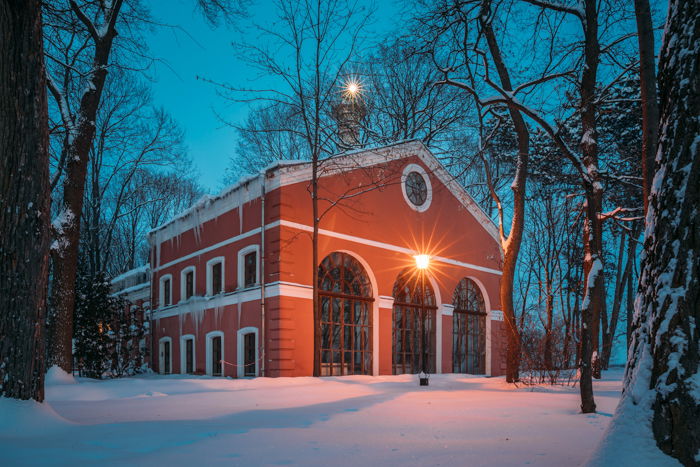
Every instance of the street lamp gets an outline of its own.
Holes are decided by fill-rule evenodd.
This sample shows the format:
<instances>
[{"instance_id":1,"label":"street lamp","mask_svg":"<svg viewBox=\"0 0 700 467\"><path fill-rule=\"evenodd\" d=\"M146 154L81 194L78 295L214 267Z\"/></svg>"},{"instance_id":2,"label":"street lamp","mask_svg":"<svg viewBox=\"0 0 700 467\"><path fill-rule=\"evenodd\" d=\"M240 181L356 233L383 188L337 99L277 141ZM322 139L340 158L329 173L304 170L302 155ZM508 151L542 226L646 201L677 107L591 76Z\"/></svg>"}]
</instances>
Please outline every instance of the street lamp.
<instances>
[{"instance_id":1,"label":"street lamp","mask_svg":"<svg viewBox=\"0 0 700 467\"><path fill-rule=\"evenodd\" d=\"M414 256L416 267L419 271L420 277L420 295L421 331L422 352L421 361L422 365L421 372L419 375L419 386L429 386L429 377L427 367L427 334L425 325L426 321L425 310L425 286L424 281L425 271L430 267L430 256L426 254L419 254Z\"/></svg>"}]
</instances>

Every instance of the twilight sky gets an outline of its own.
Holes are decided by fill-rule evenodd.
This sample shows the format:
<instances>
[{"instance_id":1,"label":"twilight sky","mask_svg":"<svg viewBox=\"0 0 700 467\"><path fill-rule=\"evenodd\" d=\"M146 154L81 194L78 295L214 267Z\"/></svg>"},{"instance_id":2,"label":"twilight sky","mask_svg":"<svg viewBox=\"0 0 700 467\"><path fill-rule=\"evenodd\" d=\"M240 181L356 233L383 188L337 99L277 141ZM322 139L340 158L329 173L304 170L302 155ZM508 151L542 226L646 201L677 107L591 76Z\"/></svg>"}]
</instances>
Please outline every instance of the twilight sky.
<instances>
[{"instance_id":1,"label":"twilight sky","mask_svg":"<svg viewBox=\"0 0 700 467\"><path fill-rule=\"evenodd\" d=\"M198 75L216 81L251 87L257 72L235 58L231 42L240 39L240 32L223 24L215 28L210 27L194 9L194 0L153 0L149 3L154 20L170 25L175 25L180 28L159 27L147 36L152 55L161 61L150 73L154 80L152 87L155 103L165 108L177 121L186 132L185 140L201 183L206 190L216 192L221 188L224 171L235 148L235 131L224 124L217 118L217 113L228 121L241 122L246 118L248 105L230 102L217 95L216 86L196 79ZM396 12L400 9L393 0L385 0L376 5L375 21L367 31L378 36L395 28ZM273 1L255 0L250 8L250 17L241 19L241 25L253 21L270 24L276 16Z\"/></svg>"}]
</instances>

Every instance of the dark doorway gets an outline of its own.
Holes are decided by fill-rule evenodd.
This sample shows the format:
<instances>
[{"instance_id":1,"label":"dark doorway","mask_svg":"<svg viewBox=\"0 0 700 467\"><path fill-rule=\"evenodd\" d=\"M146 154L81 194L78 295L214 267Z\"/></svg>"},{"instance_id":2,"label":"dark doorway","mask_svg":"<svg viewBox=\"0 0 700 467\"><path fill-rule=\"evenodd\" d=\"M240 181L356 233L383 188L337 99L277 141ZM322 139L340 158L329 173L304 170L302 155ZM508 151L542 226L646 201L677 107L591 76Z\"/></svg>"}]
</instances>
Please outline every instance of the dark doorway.
<instances>
[{"instance_id":1,"label":"dark doorway","mask_svg":"<svg viewBox=\"0 0 700 467\"><path fill-rule=\"evenodd\" d=\"M212 350L211 354L212 360L211 364L212 366L212 376L222 376L222 370L223 366L222 357L222 336L216 336L211 338L211 342Z\"/></svg>"},{"instance_id":2,"label":"dark doorway","mask_svg":"<svg viewBox=\"0 0 700 467\"><path fill-rule=\"evenodd\" d=\"M255 333L248 333L244 335L244 376L248 377L252 377L256 376L256 339Z\"/></svg>"},{"instance_id":3,"label":"dark doorway","mask_svg":"<svg viewBox=\"0 0 700 467\"><path fill-rule=\"evenodd\" d=\"M186 339L185 342L185 348L186 360L185 367L186 365L185 371L188 375L194 373L194 339Z\"/></svg>"}]
</instances>

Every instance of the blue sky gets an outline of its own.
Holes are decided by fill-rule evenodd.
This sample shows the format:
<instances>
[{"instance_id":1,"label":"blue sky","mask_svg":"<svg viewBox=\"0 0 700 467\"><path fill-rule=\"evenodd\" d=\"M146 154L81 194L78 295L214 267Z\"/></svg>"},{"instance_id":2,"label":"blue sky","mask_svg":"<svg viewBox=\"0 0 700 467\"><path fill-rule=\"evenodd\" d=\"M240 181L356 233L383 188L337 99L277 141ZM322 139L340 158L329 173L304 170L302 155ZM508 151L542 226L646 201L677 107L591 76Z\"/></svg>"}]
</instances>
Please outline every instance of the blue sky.
<instances>
[{"instance_id":1,"label":"blue sky","mask_svg":"<svg viewBox=\"0 0 700 467\"><path fill-rule=\"evenodd\" d=\"M154 0L149 4L155 21L177 27L158 27L146 37L152 56L159 60L151 72L154 102L164 108L173 116L185 131L185 140L201 183L206 190L215 192L221 188L223 175L236 146L236 135L234 130L222 123L217 114L229 122L241 122L246 118L248 105L228 101L219 96L214 85L196 78L202 76L217 82L226 82L244 87L250 86L257 73L247 65L236 59L231 42L241 39L241 34L232 27L223 25L213 28L195 11L193 0ZM385 1L378 5L375 21L369 32L379 35L393 29L398 6L392 1ZM241 19L241 25L254 21L268 23L274 19L274 4L270 1L255 1L250 8L250 17Z\"/></svg>"}]
</instances>

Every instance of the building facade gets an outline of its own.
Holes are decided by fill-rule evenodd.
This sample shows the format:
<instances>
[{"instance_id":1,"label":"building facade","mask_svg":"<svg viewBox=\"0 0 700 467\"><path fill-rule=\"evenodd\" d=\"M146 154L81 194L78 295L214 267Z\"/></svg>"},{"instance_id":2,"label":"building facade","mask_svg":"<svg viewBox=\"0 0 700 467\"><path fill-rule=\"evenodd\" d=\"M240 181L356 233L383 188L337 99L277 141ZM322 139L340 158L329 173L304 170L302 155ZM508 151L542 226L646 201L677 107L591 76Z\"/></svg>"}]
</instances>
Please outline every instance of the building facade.
<instances>
[{"instance_id":1,"label":"building facade","mask_svg":"<svg viewBox=\"0 0 700 467\"><path fill-rule=\"evenodd\" d=\"M505 371L504 330L498 295L501 259L497 228L421 142L412 141L374 149L345 153L320 163L318 182L318 236L316 265L313 260L313 214L310 163L278 163L212 197L205 197L183 214L150 232L153 369L162 373L185 373L230 376L306 376L314 374L315 360L321 375L416 373L424 369L431 373L453 372L498 375ZM318 286L318 314L314 317L314 269Z\"/></svg>"}]
</instances>

